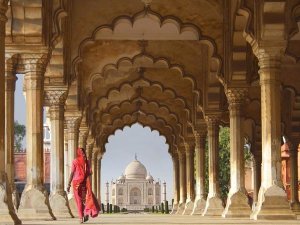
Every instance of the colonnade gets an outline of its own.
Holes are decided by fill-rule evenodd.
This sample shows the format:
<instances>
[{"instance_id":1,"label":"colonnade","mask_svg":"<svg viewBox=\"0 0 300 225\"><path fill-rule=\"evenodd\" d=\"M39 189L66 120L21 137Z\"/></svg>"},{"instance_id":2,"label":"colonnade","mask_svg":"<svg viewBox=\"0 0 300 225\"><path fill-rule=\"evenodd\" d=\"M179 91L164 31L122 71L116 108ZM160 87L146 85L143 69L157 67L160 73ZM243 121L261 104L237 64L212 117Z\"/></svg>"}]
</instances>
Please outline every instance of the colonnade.
<instances>
[{"instance_id":1,"label":"colonnade","mask_svg":"<svg viewBox=\"0 0 300 225\"><path fill-rule=\"evenodd\" d=\"M0 117L0 222L4 221L8 223L21 224L20 218L33 219L52 219L76 216L77 212L72 191L67 197L65 190L77 146L87 149L88 157L92 163L93 174L91 179L93 191L100 201L100 174L102 151L89 137L87 126L82 125L82 115L76 111L69 110L65 111L64 107L69 88L62 83L45 88L44 75L48 61L48 49L43 49L34 53L30 50L20 54L22 60L16 60L14 55L5 54L5 29L7 5L8 0L0 0L0 115L6 115ZM178 147L178 151L172 155L174 178L174 201L172 213L210 216L263 218L282 219L295 219L295 214L299 213L297 161L297 147L300 140L292 136L291 205L288 201L281 179L281 160L280 155L281 133L280 79L281 65L280 59L286 43L262 43L252 45L253 51L258 59L260 68L261 108L262 145L255 148L261 149L261 156L255 156L255 179L254 196L255 206L251 210L246 193L244 177L243 138L242 133L243 107L247 94L247 87L225 87L225 92L229 104L230 126L230 189L225 207L220 195L218 172L219 127L221 118L221 112L205 112L205 122L194 131L194 137L189 137ZM14 207L12 197L15 190L14 182L13 165L14 90L17 72L16 67L24 73L26 100L26 110L27 176L26 185L22 194L19 207ZM51 148L51 176L50 197L45 190L43 183L43 109L45 105L49 107L52 139ZM208 140L208 162L209 191L205 194L204 181L205 156L204 152L206 135ZM194 187L194 178L197 182ZM193 175L196 168L196 176ZM196 160L194 165L194 155Z\"/></svg>"}]
</instances>

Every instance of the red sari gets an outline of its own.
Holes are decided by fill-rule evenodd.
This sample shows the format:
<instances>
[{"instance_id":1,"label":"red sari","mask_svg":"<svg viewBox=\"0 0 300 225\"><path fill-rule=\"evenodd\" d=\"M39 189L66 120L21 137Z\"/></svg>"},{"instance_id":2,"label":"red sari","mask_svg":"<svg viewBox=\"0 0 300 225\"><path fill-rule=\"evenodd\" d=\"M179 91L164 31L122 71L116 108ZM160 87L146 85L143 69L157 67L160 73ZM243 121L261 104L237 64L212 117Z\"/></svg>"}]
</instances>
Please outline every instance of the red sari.
<instances>
[{"instance_id":1,"label":"red sari","mask_svg":"<svg viewBox=\"0 0 300 225\"><path fill-rule=\"evenodd\" d=\"M99 203L98 202L92 191L91 185L89 177L91 175L91 171L89 162L85 159L84 155L82 152L81 148L77 148L77 158L72 162L73 182L72 180L73 186L74 194L78 210L78 212L80 219L84 216L89 216L94 217L98 216L100 209Z\"/></svg>"}]
</instances>

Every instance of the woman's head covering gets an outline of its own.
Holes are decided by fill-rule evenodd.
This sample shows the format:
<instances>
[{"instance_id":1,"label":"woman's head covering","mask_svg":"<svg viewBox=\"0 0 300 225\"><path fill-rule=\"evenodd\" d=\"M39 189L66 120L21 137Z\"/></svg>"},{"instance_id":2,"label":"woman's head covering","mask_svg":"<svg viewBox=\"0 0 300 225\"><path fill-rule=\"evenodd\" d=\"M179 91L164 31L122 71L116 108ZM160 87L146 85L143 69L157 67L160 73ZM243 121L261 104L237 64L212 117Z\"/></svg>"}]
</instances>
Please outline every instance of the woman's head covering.
<instances>
[{"instance_id":1,"label":"woman's head covering","mask_svg":"<svg viewBox=\"0 0 300 225\"><path fill-rule=\"evenodd\" d=\"M78 162L82 165L84 165L84 164L86 160L85 149L83 148L77 148L77 158Z\"/></svg>"}]
</instances>

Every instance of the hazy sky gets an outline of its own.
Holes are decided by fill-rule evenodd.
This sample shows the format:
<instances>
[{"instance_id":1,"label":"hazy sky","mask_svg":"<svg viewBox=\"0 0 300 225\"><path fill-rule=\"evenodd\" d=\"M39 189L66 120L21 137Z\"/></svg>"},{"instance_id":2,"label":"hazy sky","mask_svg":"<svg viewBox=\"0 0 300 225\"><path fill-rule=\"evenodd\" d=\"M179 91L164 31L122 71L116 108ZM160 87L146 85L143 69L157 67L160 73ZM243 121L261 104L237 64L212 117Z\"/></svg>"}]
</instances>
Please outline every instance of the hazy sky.
<instances>
[{"instance_id":1,"label":"hazy sky","mask_svg":"<svg viewBox=\"0 0 300 225\"><path fill-rule=\"evenodd\" d=\"M173 190L172 187L172 177L173 172L172 161L168 151L168 146L165 142L165 138L159 135L158 131L151 131L149 127L143 128L140 124L136 124L131 127L125 127L123 131L120 130L116 131L115 135L110 136L109 141L106 145L106 152L103 157L102 161L101 178L102 200L105 200L105 182L117 179L122 174L129 163L134 160L135 152L139 161L144 164L147 170L154 178L156 180L166 181L167 185L167 200L171 202ZM23 76L19 75L16 85L15 100L15 120L18 120L22 124L26 123L26 111L25 99L22 92Z\"/></svg>"}]
</instances>

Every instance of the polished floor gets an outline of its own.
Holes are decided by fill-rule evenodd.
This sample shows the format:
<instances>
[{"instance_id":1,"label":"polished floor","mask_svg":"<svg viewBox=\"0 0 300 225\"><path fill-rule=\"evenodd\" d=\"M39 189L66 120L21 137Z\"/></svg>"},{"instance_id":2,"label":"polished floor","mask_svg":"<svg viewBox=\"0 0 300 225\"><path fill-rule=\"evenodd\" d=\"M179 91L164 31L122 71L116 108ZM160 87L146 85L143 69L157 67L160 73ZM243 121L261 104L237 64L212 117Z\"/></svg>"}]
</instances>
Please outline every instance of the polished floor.
<instances>
[{"instance_id":1,"label":"polished floor","mask_svg":"<svg viewBox=\"0 0 300 225\"><path fill-rule=\"evenodd\" d=\"M263 220L259 221L255 221L247 219L226 219L218 217L214 218L203 217L199 216L185 216L171 215L149 214L114 214L110 215L104 214L106 215L100 215L97 219L92 219L85 224L96 224L103 225L101 224L118 225L124 224L129 225L152 225L175 224L173 225L182 224L192 225L195 224L225 224L236 224L240 225L247 224L280 225L289 224L296 224L300 225L300 217L298 220L286 221L270 221ZM23 225L72 225L79 224L78 219L60 219L56 221L38 221L40 220L32 221L23 221Z\"/></svg>"}]
</instances>

